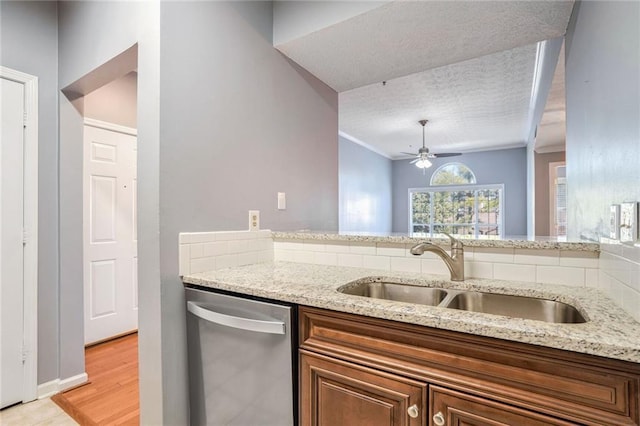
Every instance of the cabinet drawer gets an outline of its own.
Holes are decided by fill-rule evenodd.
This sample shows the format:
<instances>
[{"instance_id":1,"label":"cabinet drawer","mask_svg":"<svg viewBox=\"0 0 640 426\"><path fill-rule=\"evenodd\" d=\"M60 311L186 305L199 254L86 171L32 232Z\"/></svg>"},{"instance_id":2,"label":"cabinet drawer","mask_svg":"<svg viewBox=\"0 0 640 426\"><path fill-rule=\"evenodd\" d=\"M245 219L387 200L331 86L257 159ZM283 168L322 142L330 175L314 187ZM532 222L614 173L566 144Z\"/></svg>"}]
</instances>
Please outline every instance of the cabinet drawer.
<instances>
[{"instance_id":1,"label":"cabinet drawer","mask_svg":"<svg viewBox=\"0 0 640 426\"><path fill-rule=\"evenodd\" d=\"M465 391L487 398L581 423L597 425L638 425L640 365L547 348L384 320L311 308L300 308L300 344L303 348L431 383Z\"/></svg>"}]
</instances>

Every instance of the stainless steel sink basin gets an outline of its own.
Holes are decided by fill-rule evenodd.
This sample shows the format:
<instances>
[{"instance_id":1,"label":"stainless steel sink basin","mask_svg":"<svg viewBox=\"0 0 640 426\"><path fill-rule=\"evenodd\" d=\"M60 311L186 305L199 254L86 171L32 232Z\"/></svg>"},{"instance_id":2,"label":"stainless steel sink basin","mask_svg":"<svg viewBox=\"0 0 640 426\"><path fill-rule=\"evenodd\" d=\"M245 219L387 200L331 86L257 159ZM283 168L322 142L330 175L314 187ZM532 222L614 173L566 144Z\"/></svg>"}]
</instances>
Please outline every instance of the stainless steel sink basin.
<instances>
[{"instance_id":1,"label":"stainless steel sink basin","mask_svg":"<svg viewBox=\"0 0 640 426\"><path fill-rule=\"evenodd\" d=\"M444 289L426 287L388 282L363 282L352 286L342 287L339 291L346 294L389 300L427 305L436 306L442 302L448 293Z\"/></svg>"},{"instance_id":2,"label":"stainless steel sink basin","mask_svg":"<svg viewBox=\"0 0 640 426\"><path fill-rule=\"evenodd\" d=\"M437 288L387 281L362 281L348 284L337 290L344 294L409 303L433 306L475 312L556 323L583 323L587 320L575 307L565 303L545 299L523 296Z\"/></svg>"},{"instance_id":3,"label":"stainless steel sink basin","mask_svg":"<svg viewBox=\"0 0 640 426\"><path fill-rule=\"evenodd\" d=\"M549 300L523 296L506 295L490 293L474 292L469 291L460 293L454 296L446 306L448 308L520 318L537 320L554 323L582 323L587 322L576 308L570 305L560 302Z\"/></svg>"}]
</instances>

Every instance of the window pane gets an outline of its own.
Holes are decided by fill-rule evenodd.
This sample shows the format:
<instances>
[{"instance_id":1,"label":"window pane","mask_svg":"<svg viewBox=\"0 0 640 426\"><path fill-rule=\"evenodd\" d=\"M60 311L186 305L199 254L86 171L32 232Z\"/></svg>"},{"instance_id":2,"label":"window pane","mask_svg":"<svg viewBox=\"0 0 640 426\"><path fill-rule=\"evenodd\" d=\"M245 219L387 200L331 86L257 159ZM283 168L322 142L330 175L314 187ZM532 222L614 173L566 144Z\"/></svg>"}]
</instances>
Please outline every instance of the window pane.
<instances>
[{"instance_id":1,"label":"window pane","mask_svg":"<svg viewBox=\"0 0 640 426\"><path fill-rule=\"evenodd\" d=\"M430 185L449 185L472 184L476 184L476 179L472 171L465 165L461 163L447 163L435 171L431 178Z\"/></svg>"},{"instance_id":2,"label":"window pane","mask_svg":"<svg viewBox=\"0 0 640 426\"><path fill-rule=\"evenodd\" d=\"M430 226L428 225L414 224L412 230L412 234L416 234L416 236L423 236L420 234L429 234Z\"/></svg>"},{"instance_id":3,"label":"window pane","mask_svg":"<svg viewBox=\"0 0 640 426\"><path fill-rule=\"evenodd\" d=\"M477 222L480 224L496 224L500 223L499 211L500 199L499 200L500 190L486 189L477 191L478 215Z\"/></svg>"},{"instance_id":4,"label":"window pane","mask_svg":"<svg viewBox=\"0 0 640 426\"><path fill-rule=\"evenodd\" d=\"M469 224L473 223L473 209L474 203L473 192L469 191L440 191L434 193L434 222L445 224Z\"/></svg>"},{"instance_id":5,"label":"window pane","mask_svg":"<svg viewBox=\"0 0 640 426\"><path fill-rule=\"evenodd\" d=\"M556 234L559 236L566 236L566 178L562 177L558 177L556 180L556 198L555 202L556 206L556 221L555 225L556 229ZM558 167L558 169L563 169L564 172L564 167Z\"/></svg>"},{"instance_id":6,"label":"window pane","mask_svg":"<svg viewBox=\"0 0 640 426\"><path fill-rule=\"evenodd\" d=\"M490 226L479 226L479 229L478 236L482 238L483 237L499 236L500 234L498 225L492 225Z\"/></svg>"},{"instance_id":7,"label":"window pane","mask_svg":"<svg viewBox=\"0 0 640 426\"><path fill-rule=\"evenodd\" d=\"M454 209L451 194L448 192L435 192L434 195L434 222L439 223L453 223L454 213Z\"/></svg>"},{"instance_id":8,"label":"window pane","mask_svg":"<svg viewBox=\"0 0 640 426\"><path fill-rule=\"evenodd\" d=\"M442 225L438 224L434 226L434 235L446 233L453 235L473 235L473 225Z\"/></svg>"},{"instance_id":9,"label":"window pane","mask_svg":"<svg viewBox=\"0 0 640 426\"><path fill-rule=\"evenodd\" d=\"M417 234L440 234L444 232L454 235L473 235L483 238L497 238L502 235L501 222L500 199L502 192L502 188L494 188L466 186L461 188L459 187L449 191L441 190L430 192L411 192L411 221L410 232Z\"/></svg>"},{"instance_id":10,"label":"window pane","mask_svg":"<svg viewBox=\"0 0 640 426\"><path fill-rule=\"evenodd\" d=\"M426 192L411 192L412 202L411 201L412 208L412 224L430 224L430 193Z\"/></svg>"},{"instance_id":11,"label":"window pane","mask_svg":"<svg viewBox=\"0 0 640 426\"><path fill-rule=\"evenodd\" d=\"M464 224L469 224L473 223L474 201L474 194L470 191L458 191L451 193L455 217L455 223Z\"/></svg>"}]
</instances>

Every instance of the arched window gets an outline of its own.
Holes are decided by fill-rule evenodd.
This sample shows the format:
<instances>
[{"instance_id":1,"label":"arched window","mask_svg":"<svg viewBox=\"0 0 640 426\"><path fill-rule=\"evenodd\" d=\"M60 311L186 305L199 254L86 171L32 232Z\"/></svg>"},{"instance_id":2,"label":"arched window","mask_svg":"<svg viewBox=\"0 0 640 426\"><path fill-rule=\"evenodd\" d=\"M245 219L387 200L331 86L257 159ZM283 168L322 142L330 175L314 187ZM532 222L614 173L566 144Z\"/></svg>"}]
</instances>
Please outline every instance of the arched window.
<instances>
[{"instance_id":1,"label":"arched window","mask_svg":"<svg viewBox=\"0 0 640 426\"><path fill-rule=\"evenodd\" d=\"M456 162L450 162L452 163L447 163L441 166L431 175L430 186L449 185L461 185L476 184L476 178L473 172L469 167L462 163Z\"/></svg>"},{"instance_id":2,"label":"arched window","mask_svg":"<svg viewBox=\"0 0 640 426\"><path fill-rule=\"evenodd\" d=\"M462 163L452 162L443 165L433 172L430 182L430 188L409 188L410 214L409 232L411 236L422 237L432 237L441 233L445 232L459 236L468 236L478 238L500 238L503 234L504 224L503 205L504 184L477 185L476 177L471 169Z\"/></svg>"}]
</instances>

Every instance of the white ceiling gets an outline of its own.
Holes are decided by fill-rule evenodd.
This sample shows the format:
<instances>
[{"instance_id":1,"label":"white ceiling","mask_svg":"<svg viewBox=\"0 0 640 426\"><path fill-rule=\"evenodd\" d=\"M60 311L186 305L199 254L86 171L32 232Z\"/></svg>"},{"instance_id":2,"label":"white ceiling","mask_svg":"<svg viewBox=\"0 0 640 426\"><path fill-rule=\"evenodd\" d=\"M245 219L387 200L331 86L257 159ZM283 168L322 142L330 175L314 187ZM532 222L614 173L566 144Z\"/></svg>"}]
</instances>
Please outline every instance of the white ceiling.
<instances>
[{"instance_id":1,"label":"white ceiling","mask_svg":"<svg viewBox=\"0 0 640 426\"><path fill-rule=\"evenodd\" d=\"M341 131L375 148L391 158L407 157L400 152L416 152L422 142L422 131L418 121L424 118L429 120L425 130L426 144L432 152L485 150L507 147L522 146L529 129L528 122L530 101L536 57L536 44L534 44L418 73L388 81L385 85L378 83L344 92L339 94L339 127Z\"/></svg>"},{"instance_id":2,"label":"white ceiling","mask_svg":"<svg viewBox=\"0 0 640 426\"><path fill-rule=\"evenodd\" d=\"M283 43L275 47L339 92L339 125L341 132L372 147L390 158L399 158L401 151L415 151L421 143L421 129L417 121L424 118L429 119L426 130L426 142L432 152L453 151L466 152L524 145L530 125L530 107L536 57L536 42L564 35L573 5L573 0L545 1L394 1L369 11Z\"/></svg>"}]
</instances>

